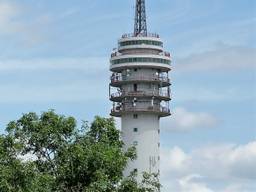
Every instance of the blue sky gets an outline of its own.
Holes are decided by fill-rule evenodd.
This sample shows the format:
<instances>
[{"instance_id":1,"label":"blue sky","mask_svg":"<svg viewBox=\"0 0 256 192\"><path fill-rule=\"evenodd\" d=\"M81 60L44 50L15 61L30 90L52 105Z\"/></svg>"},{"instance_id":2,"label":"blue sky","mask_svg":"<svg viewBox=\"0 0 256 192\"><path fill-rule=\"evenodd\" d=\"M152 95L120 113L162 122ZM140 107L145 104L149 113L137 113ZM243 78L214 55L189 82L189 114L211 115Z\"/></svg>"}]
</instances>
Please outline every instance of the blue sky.
<instances>
[{"instance_id":1,"label":"blue sky","mask_svg":"<svg viewBox=\"0 0 256 192\"><path fill-rule=\"evenodd\" d=\"M173 116L162 120L162 182L164 186L164 191L204 192L251 192L256 191L255 179L256 143L256 3L252 0L147 0L148 31L160 33L167 50L171 51L173 59L172 84L172 91L173 99L171 104ZM134 0L119 1L115 0L76 0L72 1L62 0L0 0L0 133L4 132L5 125L11 120L19 118L21 114L32 111L39 112L54 109L61 114L76 116L78 121L87 120L92 120L95 115L108 116L111 104L108 100L109 66L109 56L113 48L117 46L117 40L123 33L132 32L133 28L134 6Z\"/></svg>"}]
</instances>

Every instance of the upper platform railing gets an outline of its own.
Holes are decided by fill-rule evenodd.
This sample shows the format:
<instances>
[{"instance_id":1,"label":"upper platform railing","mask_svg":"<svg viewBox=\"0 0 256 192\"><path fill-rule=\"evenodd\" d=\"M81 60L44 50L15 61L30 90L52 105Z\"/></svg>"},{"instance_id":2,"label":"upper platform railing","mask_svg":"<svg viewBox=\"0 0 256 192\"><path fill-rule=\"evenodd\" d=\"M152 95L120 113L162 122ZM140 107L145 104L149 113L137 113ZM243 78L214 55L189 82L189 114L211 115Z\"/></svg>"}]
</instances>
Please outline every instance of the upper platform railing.
<instances>
[{"instance_id":1,"label":"upper platform railing","mask_svg":"<svg viewBox=\"0 0 256 192\"><path fill-rule=\"evenodd\" d=\"M112 111L111 109L111 114L112 116L121 117L123 113L132 113L136 112L149 113L155 113L159 115L161 117L165 117L171 115L169 107L159 105L147 106L139 107L132 105L120 105L118 106L113 106Z\"/></svg>"},{"instance_id":2,"label":"upper platform railing","mask_svg":"<svg viewBox=\"0 0 256 192\"><path fill-rule=\"evenodd\" d=\"M120 91L110 94L110 100L115 101L119 101L123 99L123 98L132 97L155 97L159 98L164 101L168 101L171 100L171 94L169 89L166 91L130 91L124 92L126 91Z\"/></svg>"},{"instance_id":3,"label":"upper platform railing","mask_svg":"<svg viewBox=\"0 0 256 192\"><path fill-rule=\"evenodd\" d=\"M135 55L142 54L142 53L135 50L134 51L130 51L129 54L123 54L117 51L116 51L112 53L111 54L111 58L124 55L133 55L133 54ZM171 58L171 56L170 52L165 51L163 52L162 52L155 54L152 53L152 55L163 56ZM148 53L144 53L144 55L147 54L145 55L149 55Z\"/></svg>"},{"instance_id":4,"label":"upper platform railing","mask_svg":"<svg viewBox=\"0 0 256 192\"><path fill-rule=\"evenodd\" d=\"M122 38L126 38L137 37L147 37L160 38L160 36L158 34L154 33L140 34L136 35L133 33L128 33L123 35L122 34Z\"/></svg>"},{"instance_id":5,"label":"upper platform railing","mask_svg":"<svg viewBox=\"0 0 256 192\"><path fill-rule=\"evenodd\" d=\"M158 81L164 83L170 83L170 81L169 77L164 76L152 75L144 75L128 76L127 75L125 76L120 74L116 74L114 72L110 78L112 84L118 83L122 83L123 81L123 83L133 81L151 81L155 82Z\"/></svg>"}]
</instances>

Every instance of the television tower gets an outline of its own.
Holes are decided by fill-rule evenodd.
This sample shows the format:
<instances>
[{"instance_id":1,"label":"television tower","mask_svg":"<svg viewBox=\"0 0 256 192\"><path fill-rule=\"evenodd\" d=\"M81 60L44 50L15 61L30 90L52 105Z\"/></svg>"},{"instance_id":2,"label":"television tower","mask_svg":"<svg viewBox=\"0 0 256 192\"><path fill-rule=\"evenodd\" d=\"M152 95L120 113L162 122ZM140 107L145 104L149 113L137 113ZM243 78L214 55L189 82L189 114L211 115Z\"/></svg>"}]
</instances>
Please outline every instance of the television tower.
<instances>
[{"instance_id":1,"label":"television tower","mask_svg":"<svg viewBox=\"0 0 256 192\"><path fill-rule=\"evenodd\" d=\"M169 72L171 69L171 60L170 53L164 51L163 47L163 43L158 34L147 33L145 0L136 0L135 22L134 29L134 33L130 34L125 34L118 40L118 48L112 52L110 62L110 71L112 72L109 92L111 101L113 102L113 107L110 114L115 117L121 117L122 139L125 145L125 149L135 145L137 150L137 159L128 163L127 169L123 172L126 177L133 171L138 172L138 180L142 180L142 172L155 173L159 173L160 155L160 129L159 122L161 117L165 117L170 115L169 103L170 99L170 85Z\"/></svg>"}]
</instances>

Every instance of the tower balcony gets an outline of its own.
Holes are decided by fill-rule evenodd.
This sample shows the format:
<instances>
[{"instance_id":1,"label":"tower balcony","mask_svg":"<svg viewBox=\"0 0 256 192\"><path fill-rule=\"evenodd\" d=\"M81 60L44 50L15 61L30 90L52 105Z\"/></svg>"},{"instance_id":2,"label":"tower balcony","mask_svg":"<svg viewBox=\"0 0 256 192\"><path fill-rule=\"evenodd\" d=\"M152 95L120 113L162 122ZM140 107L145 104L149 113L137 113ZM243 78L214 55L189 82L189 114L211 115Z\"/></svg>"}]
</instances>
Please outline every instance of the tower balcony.
<instances>
[{"instance_id":1,"label":"tower balcony","mask_svg":"<svg viewBox=\"0 0 256 192\"><path fill-rule=\"evenodd\" d=\"M123 36L119 41L118 44L118 50L120 51L134 49L149 49L163 51L163 43L157 34L150 34L147 36L136 36L128 34L124 35Z\"/></svg>"},{"instance_id":2,"label":"tower balcony","mask_svg":"<svg viewBox=\"0 0 256 192\"><path fill-rule=\"evenodd\" d=\"M148 57L154 57L155 55L157 56L161 56L165 57L161 59L165 59L169 60L171 59L171 55L170 52L165 51L157 52L151 50L151 51L146 50L148 51L142 50L144 51L138 50L132 50L126 53L121 52L117 51L112 52L111 55L111 63L112 65L112 60L115 60L117 56L118 57L117 59L122 56L126 57L128 56L132 58L136 56L137 55L139 55L138 59L138 61L140 57L141 59L141 55L145 55L146 59ZM142 60L141 60L141 62L147 62ZM155 61L157 60L153 61L153 62L157 62ZM162 62L164 61L160 61L158 62Z\"/></svg>"},{"instance_id":3,"label":"tower balcony","mask_svg":"<svg viewBox=\"0 0 256 192\"><path fill-rule=\"evenodd\" d=\"M111 81L110 86L115 87L119 87L122 85L129 83L158 83L159 86L162 87L170 86L171 84L170 79L167 77L163 77L155 75L150 76L145 75L135 76L125 76L117 75L113 74L110 79L111 79Z\"/></svg>"},{"instance_id":4,"label":"tower balcony","mask_svg":"<svg viewBox=\"0 0 256 192\"><path fill-rule=\"evenodd\" d=\"M127 68L138 68L136 67L145 68L153 68L161 70L163 72L170 71L171 69L171 58L169 54L164 52L160 54L141 54L121 55L115 55L111 58L110 62L111 62L110 70L114 72L119 72L124 69Z\"/></svg>"},{"instance_id":5,"label":"tower balcony","mask_svg":"<svg viewBox=\"0 0 256 192\"><path fill-rule=\"evenodd\" d=\"M132 91L128 92L122 91L121 91L114 93L110 94L110 100L114 102L121 102L126 98L154 98L163 101L169 101L171 100L170 93L169 91L165 92L157 91Z\"/></svg>"},{"instance_id":6,"label":"tower balcony","mask_svg":"<svg viewBox=\"0 0 256 192\"><path fill-rule=\"evenodd\" d=\"M114 106L112 109L110 114L111 116L120 117L124 114L134 113L151 114L156 114L160 116L158 117L165 117L171 115L170 110L169 108L164 106L158 105L139 107L131 105L121 105L117 106Z\"/></svg>"},{"instance_id":7,"label":"tower balcony","mask_svg":"<svg viewBox=\"0 0 256 192\"><path fill-rule=\"evenodd\" d=\"M130 33L132 34L124 34L120 40L119 38L118 45L118 51L122 52L126 51L135 50L152 50L162 52L164 51L163 44L163 42L160 38L158 34L152 33L143 33L135 35L136 34Z\"/></svg>"}]
</instances>

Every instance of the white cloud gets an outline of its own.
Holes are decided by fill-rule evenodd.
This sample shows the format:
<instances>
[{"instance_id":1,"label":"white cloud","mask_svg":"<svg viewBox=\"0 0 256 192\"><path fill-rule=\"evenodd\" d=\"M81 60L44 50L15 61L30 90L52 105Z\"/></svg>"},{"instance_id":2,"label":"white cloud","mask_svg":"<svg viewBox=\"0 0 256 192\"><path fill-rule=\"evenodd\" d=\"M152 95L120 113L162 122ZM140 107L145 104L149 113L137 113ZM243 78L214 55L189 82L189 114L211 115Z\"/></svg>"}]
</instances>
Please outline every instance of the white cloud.
<instances>
[{"instance_id":1,"label":"white cloud","mask_svg":"<svg viewBox=\"0 0 256 192\"><path fill-rule=\"evenodd\" d=\"M57 101L62 102L72 102L93 100L97 99L103 101L108 99L108 82L109 78L108 63L108 58L64 58L60 59L57 58L53 59L40 59L18 60L4 60L0 61L0 74L2 73L6 79L0 84L0 102L8 103L37 102L53 102ZM4 74L10 74L18 75L15 80ZM10 81L5 80L10 78Z\"/></svg>"},{"instance_id":2,"label":"white cloud","mask_svg":"<svg viewBox=\"0 0 256 192\"><path fill-rule=\"evenodd\" d=\"M244 184L231 184L231 185L226 187L226 188L221 191L222 192L242 192L240 191L246 192L242 189L244 188L243 185Z\"/></svg>"},{"instance_id":3,"label":"white cloud","mask_svg":"<svg viewBox=\"0 0 256 192\"><path fill-rule=\"evenodd\" d=\"M180 107L173 109L172 115L170 118L166 118L162 120L162 126L164 130L175 131L187 131L198 128L206 128L215 126L217 124L217 120L213 115L203 112L192 112L188 111L184 108Z\"/></svg>"},{"instance_id":4,"label":"white cloud","mask_svg":"<svg viewBox=\"0 0 256 192\"><path fill-rule=\"evenodd\" d=\"M245 87L241 87L241 85L232 85L233 81L230 81L228 85L226 85L223 87L219 87L209 86L205 87L195 86L191 85L190 87L186 86L182 86L178 88L176 88L175 93L174 97L173 95L174 100L185 102L191 102L195 103L200 102L224 102L222 101L229 102L239 102L247 100L251 100L254 101L255 96L256 92L254 91L253 82L248 82L249 84L252 88L250 91Z\"/></svg>"},{"instance_id":5,"label":"white cloud","mask_svg":"<svg viewBox=\"0 0 256 192\"><path fill-rule=\"evenodd\" d=\"M64 82L59 84L51 85L47 84L43 85L37 84L30 84L20 83L4 85L0 85L0 93L1 91L0 99L0 103L34 103L57 102L76 102L94 100L92 101L99 100L104 101L105 98L107 101L107 87L99 83L94 83L94 86L90 86L93 82L85 80L86 81L74 82L70 82L66 84ZM103 94L100 94L99 90L101 90Z\"/></svg>"},{"instance_id":6,"label":"white cloud","mask_svg":"<svg viewBox=\"0 0 256 192\"><path fill-rule=\"evenodd\" d=\"M0 23L4 23L8 21L10 21L11 18L16 15L17 9L17 7L12 4L8 3L5 1L0 1Z\"/></svg>"},{"instance_id":7,"label":"white cloud","mask_svg":"<svg viewBox=\"0 0 256 192\"><path fill-rule=\"evenodd\" d=\"M12 38L21 42L23 46L31 46L35 45L39 43L43 43L45 40L46 35L45 35L44 31L47 27L49 23L50 19L47 15L41 14L43 15L31 15L31 13L28 20L27 14L31 12L29 7L24 7L23 4L18 4L17 2L5 0L0 0L0 38L3 34L3 38L8 37L8 38Z\"/></svg>"},{"instance_id":8,"label":"white cloud","mask_svg":"<svg viewBox=\"0 0 256 192\"><path fill-rule=\"evenodd\" d=\"M178 147L174 147L173 149L169 150L163 150L162 153L161 162L165 167L162 172L161 174L165 177L166 176L168 176L169 172L169 170L176 171L174 172L178 171L180 173L181 171L181 173L187 169L184 165L185 165L185 162L188 158L187 154L181 149Z\"/></svg>"},{"instance_id":9,"label":"white cloud","mask_svg":"<svg viewBox=\"0 0 256 192\"><path fill-rule=\"evenodd\" d=\"M185 192L214 192L210 189L206 186L206 185L202 183L194 182L193 179L200 178L202 177L198 175L189 175L189 176L182 178L179 180L179 184L180 190L178 191Z\"/></svg>"},{"instance_id":10,"label":"white cloud","mask_svg":"<svg viewBox=\"0 0 256 192\"><path fill-rule=\"evenodd\" d=\"M18 22L13 19L14 18L16 18L20 12L20 8L15 4L11 2L7 1L0 1L0 33L7 33L16 31L20 26Z\"/></svg>"},{"instance_id":11,"label":"white cloud","mask_svg":"<svg viewBox=\"0 0 256 192\"><path fill-rule=\"evenodd\" d=\"M181 71L198 71L196 72L203 71L228 71L228 72L241 69L249 69L256 68L256 49L254 48L245 47L220 45L214 50L197 54L190 55L189 57L177 59L174 66L174 70Z\"/></svg>"},{"instance_id":12,"label":"white cloud","mask_svg":"<svg viewBox=\"0 0 256 192\"><path fill-rule=\"evenodd\" d=\"M175 147L169 150L162 150L161 154L162 160L161 164L162 176L162 181L166 191L176 188L176 191L192 192L196 191L200 191L233 192L239 191L248 192L252 192L256 190L256 185L254 181L256 180L256 168L255 164L256 160L256 140L244 145L222 144L218 144L211 146L207 146L196 149L186 153L185 151L178 147ZM219 187L216 189L217 183Z\"/></svg>"},{"instance_id":13,"label":"white cloud","mask_svg":"<svg viewBox=\"0 0 256 192\"><path fill-rule=\"evenodd\" d=\"M108 58L104 57L90 57L88 58L55 58L47 59L41 58L22 60L0 60L0 72L3 71L3 72L8 71L21 71L21 70L29 72L34 71L49 70L47 71L56 70L73 70L86 71L89 73L94 73L98 71L98 72L102 70L108 71L108 66L109 61Z\"/></svg>"}]
</instances>

